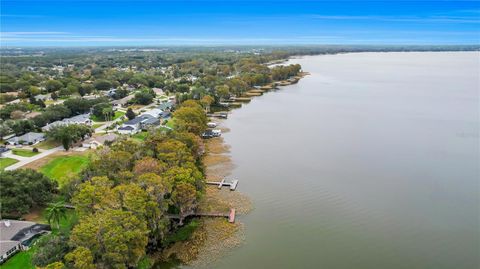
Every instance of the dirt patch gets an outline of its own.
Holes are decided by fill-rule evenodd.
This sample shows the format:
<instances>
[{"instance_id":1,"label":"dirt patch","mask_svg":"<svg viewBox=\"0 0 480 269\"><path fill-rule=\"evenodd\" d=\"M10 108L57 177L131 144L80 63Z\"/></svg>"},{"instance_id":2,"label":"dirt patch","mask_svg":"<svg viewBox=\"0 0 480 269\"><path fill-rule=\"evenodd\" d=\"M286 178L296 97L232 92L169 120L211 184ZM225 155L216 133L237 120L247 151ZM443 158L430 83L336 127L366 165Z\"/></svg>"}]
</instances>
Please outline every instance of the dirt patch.
<instances>
[{"instance_id":1,"label":"dirt patch","mask_svg":"<svg viewBox=\"0 0 480 269\"><path fill-rule=\"evenodd\" d=\"M30 212L22 217L25 221L40 222L42 218L42 209L40 208L33 208Z\"/></svg>"}]
</instances>

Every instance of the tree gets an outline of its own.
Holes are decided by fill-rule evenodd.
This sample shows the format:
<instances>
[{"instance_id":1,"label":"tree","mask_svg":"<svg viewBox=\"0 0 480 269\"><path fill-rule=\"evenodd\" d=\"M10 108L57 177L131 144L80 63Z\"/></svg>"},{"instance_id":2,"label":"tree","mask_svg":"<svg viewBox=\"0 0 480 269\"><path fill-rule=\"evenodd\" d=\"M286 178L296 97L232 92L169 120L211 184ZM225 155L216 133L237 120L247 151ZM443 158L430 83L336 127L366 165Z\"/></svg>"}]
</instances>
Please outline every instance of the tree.
<instances>
[{"instance_id":1,"label":"tree","mask_svg":"<svg viewBox=\"0 0 480 269\"><path fill-rule=\"evenodd\" d=\"M89 265L92 262L99 265L95 267L122 268L136 267L141 258L146 254L145 250L148 240L147 236L148 232L146 222L138 218L131 212L114 209L106 209L95 214L84 217L80 221L72 230L70 238L70 243L75 249L71 255L67 254L66 259L70 261L79 262L81 258L88 257ZM88 255L81 255L75 252L80 250ZM83 267L73 267L77 269ZM90 257L96 257L92 260Z\"/></svg>"},{"instance_id":2,"label":"tree","mask_svg":"<svg viewBox=\"0 0 480 269\"><path fill-rule=\"evenodd\" d=\"M48 92L54 92L58 91L64 87L64 86L60 81L54 80L49 80L45 83L45 87Z\"/></svg>"},{"instance_id":3,"label":"tree","mask_svg":"<svg viewBox=\"0 0 480 269\"><path fill-rule=\"evenodd\" d=\"M95 80L94 86L97 90L101 91L105 91L109 90L112 86L111 82L106 80L97 80L96 82Z\"/></svg>"},{"instance_id":4,"label":"tree","mask_svg":"<svg viewBox=\"0 0 480 269\"><path fill-rule=\"evenodd\" d=\"M180 166L187 162L193 162L194 159L190 151L187 146L183 143L177 140L172 139L168 139L157 144L156 149L156 155L159 160L165 163L167 167Z\"/></svg>"},{"instance_id":5,"label":"tree","mask_svg":"<svg viewBox=\"0 0 480 269\"><path fill-rule=\"evenodd\" d=\"M65 203L63 202L57 202L55 203L50 203L46 210L48 223L51 225L52 222L56 223L57 229L58 231L60 228L60 220L66 218L66 212Z\"/></svg>"},{"instance_id":6,"label":"tree","mask_svg":"<svg viewBox=\"0 0 480 269\"><path fill-rule=\"evenodd\" d=\"M180 225L182 225L184 216L189 212L195 208L196 204L196 192L195 188L191 185L187 183L182 182L177 184L172 194L172 200L175 205L180 211Z\"/></svg>"},{"instance_id":7,"label":"tree","mask_svg":"<svg viewBox=\"0 0 480 269\"><path fill-rule=\"evenodd\" d=\"M144 174L149 173L161 174L165 169L165 164L154 158L148 156L136 161L133 171L135 175L140 175Z\"/></svg>"},{"instance_id":8,"label":"tree","mask_svg":"<svg viewBox=\"0 0 480 269\"><path fill-rule=\"evenodd\" d=\"M216 93L220 98L225 99L229 97L230 93L228 85L218 85L220 86L216 86L215 89Z\"/></svg>"},{"instance_id":9,"label":"tree","mask_svg":"<svg viewBox=\"0 0 480 269\"><path fill-rule=\"evenodd\" d=\"M19 169L17 170L0 172L0 179L1 193L0 197L1 211L1 216L18 216L22 214L28 213L31 208L35 206L43 206L52 199L52 196L56 189L57 183L42 174L31 169Z\"/></svg>"},{"instance_id":10,"label":"tree","mask_svg":"<svg viewBox=\"0 0 480 269\"><path fill-rule=\"evenodd\" d=\"M92 269L96 268L94 263L94 259L92 253L88 248L84 247L78 247L73 251L69 253L65 256L65 260L75 269Z\"/></svg>"},{"instance_id":11,"label":"tree","mask_svg":"<svg viewBox=\"0 0 480 269\"><path fill-rule=\"evenodd\" d=\"M208 111L210 110L210 105L215 101L214 98L209 95L204 95L206 96L203 96L201 100L200 101L200 102L204 108Z\"/></svg>"},{"instance_id":12,"label":"tree","mask_svg":"<svg viewBox=\"0 0 480 269\"><path fill-rule=\"evenodd\" d=\"M143 105L147 105L153 102L154 95L147 91L140 91L142 92L137 92L134 97L135 104L136 103Z\"/></svg>"},{"instance_id":13,"label":"tree","mask_svg":"<svg viewBox=\"0 0 480 269\"><path fill-rule=\"evenodd\" d=\"M96 155L92 159L92 161L89 167L89 173L91 173L91 176L106 176L114 181L118 177L119 173L123 171L128 171L132 169L133 163L133 156L131 153L121 150L106 150L104 151L98 151Z\"/></svg>"},{"instance_id":14,"label":"tree","mask_svg":"<svg viewBox=\"0 0 480 269\"><path fill-rule=\"evenodd\" d=\"M73 144L74 143L80 140L83 140L87 135L89 136L93 133L91 127L85 125L79 124L68 124L70 125L55 126L46 132L46 137L62 143L64 149L68 151Z\"/></svg>"},{"instance_id":15,"label":"tree","mask_svg":"<svg viewBox=\"0 0 480 269\"><path fill-rule=\"evenodd\" d=\"M32 263L37 266L42 267L62 260L65 254L69 251L68 242L68 238L64 235L61 234L59 235L50 234L42 237L36 242L37 249L33 254L32 259Z\"/></svg>"},{"instance_id":16,"label":"tree","mask_svg":"<svg viewBox=\"0 0 480 269\"><path fill-rule=\"evenodd\" d=\"M136 116L136 115L131 108L128 108L125 115L126 115L126 117L130 120L134 119Z\"/></svg>"},{"instance_id":17,"label":"tree","mask_svg":"<svg viewBox=\"0 0 480 269\"><path fill-rule=\"evenodd\" d=\"M99 103L93 106L92 113L93 115L102 120L107 120L113 117L114 113L112 106L110 103L104 102L106 103Z\"/></svg>"},{"instance_id":18,"label":"tree","mask_svg":"<svg viewBox=\"0 0 480 269\"><path fill-rule=\"evenodd\" d=\"M72 199L72 203L76 208L77 213L81 216L83 216L95 213L97 209L103 208L102 202L106 200L105 197L111 197L111 188L113 185L113 181L111 181L106 177L93 177L92 179L83 183L78 186L77 191L74 195Z\"/></svg>"},{"instance_id":19,"label":"tree","mask_svg":"<svg viewBox=\"0 0 480 269\"><path fill-rule=\"evenodd\" d=\"M186 131L194 133L198 135L206 130L208 120L204 111L201 106L197 104L194 106L189 106L191 105L186 106L182 104L182 106L174 112L173 116L175 119L174 125L174 129L178 131Z\"/></svg>"}]
</instances>

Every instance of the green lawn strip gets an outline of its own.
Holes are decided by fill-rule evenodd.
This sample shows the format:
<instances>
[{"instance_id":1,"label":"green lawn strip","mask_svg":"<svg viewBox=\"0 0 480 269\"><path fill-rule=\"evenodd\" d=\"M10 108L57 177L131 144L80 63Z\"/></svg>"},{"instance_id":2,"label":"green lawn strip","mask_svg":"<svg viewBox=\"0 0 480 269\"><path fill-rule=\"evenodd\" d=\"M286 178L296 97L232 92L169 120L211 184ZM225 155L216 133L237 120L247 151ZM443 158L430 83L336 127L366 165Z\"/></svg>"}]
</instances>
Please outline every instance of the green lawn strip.
<instances>
[{"instance_id":1,"label":"green lawn strip","mask_svg":"<svg viewBox=\"0 0 480 269\"><path fill-rule=\"evenodd\" d=\"M4 170L5 168L18 162L18 160L10 158L0 158L0 170Z\"/></svg>"},{"instance_id":2,"label":"green lawn strip","mask_svg":"<svg viewBox=\"0 0 480 269\"><path fill-rule=\"evenodd\" d=\"M140 132L136 134L131 137L133 138L140 141L144 141L148 135L148 132Z\"/></svg>"},{"instance_id":3,"label":"green lawn strip","mask_svg":"<svg viewBox=\"0 0 480 269\"><path fill-rule=\"evenodd\" d=\"M29 250L25 251L21 251L17 253L12 257L7 260L4 264L0 266L1 269L33 269L35 268L31 262L32 256L34 252L35 252L37 247L34 244Z\"/></svg>"},{"instance_id":4,"label":"green lawn strip","mask_svg":"<svg viewBox=\"0 0 480 269\"><path fill-rule=\"evenodd\" d=\"M174 126L174 118L170 118L170 120L169 118L166 124L167 127L173 128Z\"/></svg>"},{"instance_id":5,"label":"green lawn strip","mask_svg":"<svg viewBox=\"0 0 480 269\"><path fill-rule=\"evenodd\" d=\"M12 153L19 156L27 157L31 157L36 155L40 153L38 152L33 152L32 150L24 149L12 149Z\"/></svg>"},{"instance_id":6,"label":"green lawn strip","mask_svg":"<svg viewBox=\"0 0 480 269\"><path fill-rule=\"evenodd\" d=\"M92 126L93 129L95 129L104 125L106 123L94 123Z\"/></svg>"},{"instance_id":7,"label":"green lawn strip","mask_svg":"<svg viewBox=\"0 0 480 269\"><path fill-rule=\"evenodd\" d=\"M115 111L115 114L113 120L114 120L126 114L124 113L126 112L120 111Z\"/></svg>"},{"instance_id":8,"label":"green lawn strip","mask_svg":"<svg viewBox=\"0 0 480 269\"><path fill-rule=\"evenodd\" d=\"M60 156L52 160L42 167L40 168L40 172L41 172L50 178L56 180L60 187L64 185L69 178L81 172L88 164L89 160L88 156L78 155L73 155L71 156Z\"/></svg>"},{"instance_id":9,"label":"green lawn strip","mask_svg":"<svg viewBox=\"0 0 480 269\"><path fill-rule=\"evenodd\" d=\"M92 120L95 122L102 122L106 121L105 119L97 117L96 115L91 115L90 118ZM120 111L115 111L114 115L115 116L111 119L114 120L126 114L124 113L126 112Z\"/></svg>"}]
</instances>

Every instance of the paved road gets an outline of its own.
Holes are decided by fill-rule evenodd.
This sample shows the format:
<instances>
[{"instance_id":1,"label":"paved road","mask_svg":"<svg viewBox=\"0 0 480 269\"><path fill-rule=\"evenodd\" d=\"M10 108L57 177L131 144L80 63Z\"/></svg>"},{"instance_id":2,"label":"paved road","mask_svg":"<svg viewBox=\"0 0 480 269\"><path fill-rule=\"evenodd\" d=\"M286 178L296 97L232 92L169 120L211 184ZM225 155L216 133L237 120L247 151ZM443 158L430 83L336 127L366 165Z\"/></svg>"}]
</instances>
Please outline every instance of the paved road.
<instances>
[{"instance_id":1,"label":"paved road","mask_svg":"<svg viewBox=\"0 0 480 269\"><path fill-rule=\"evenodd\" d=\"M20 160L20 161L12 165L5 168L5 170L14 170L30 163L40 159L58 151L62 151L64 150L63 146L60 146L55 148L47 150L46 150L42 152L37 155L33 156L29 158L25 158L24 160Z\"/></svg>"}]
</instances>

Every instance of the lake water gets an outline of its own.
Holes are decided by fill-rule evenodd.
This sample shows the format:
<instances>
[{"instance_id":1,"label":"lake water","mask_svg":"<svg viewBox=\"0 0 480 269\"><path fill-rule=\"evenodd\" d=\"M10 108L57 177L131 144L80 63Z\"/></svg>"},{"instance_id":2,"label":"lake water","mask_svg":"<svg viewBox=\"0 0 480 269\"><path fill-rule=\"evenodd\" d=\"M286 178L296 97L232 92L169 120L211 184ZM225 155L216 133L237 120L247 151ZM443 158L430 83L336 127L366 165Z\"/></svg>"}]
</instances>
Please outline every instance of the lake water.
<instances>
[{"instance_id":1,"label":"lake water","mask_svg":"<svg viewBox=\"0 0 480 269\"><path fill-rule=\"evenodd\" d=\"M298 83L264 95L232 113L226 124L232 131L224 134L225 142L231 146L231 156L236 166L231 177L241 180L238 190L251 197L255 209L249 214L238 219L246 225L246 243L213 265L212 268L324 268L439 269L443 268L468 269L479 269L479 128L480 54L476 52L433 53L361 53L304 57L289 62L298 63L311 74Z\"/></svg>"}]
</instances>

